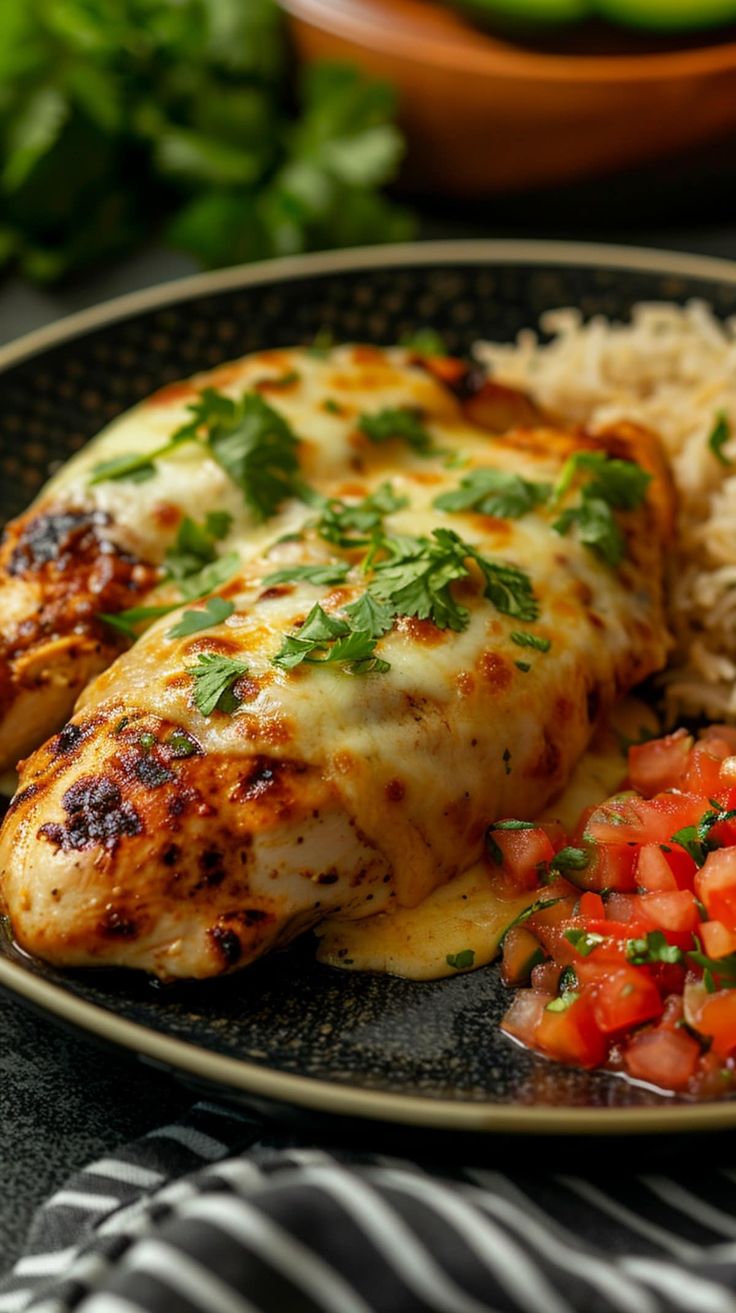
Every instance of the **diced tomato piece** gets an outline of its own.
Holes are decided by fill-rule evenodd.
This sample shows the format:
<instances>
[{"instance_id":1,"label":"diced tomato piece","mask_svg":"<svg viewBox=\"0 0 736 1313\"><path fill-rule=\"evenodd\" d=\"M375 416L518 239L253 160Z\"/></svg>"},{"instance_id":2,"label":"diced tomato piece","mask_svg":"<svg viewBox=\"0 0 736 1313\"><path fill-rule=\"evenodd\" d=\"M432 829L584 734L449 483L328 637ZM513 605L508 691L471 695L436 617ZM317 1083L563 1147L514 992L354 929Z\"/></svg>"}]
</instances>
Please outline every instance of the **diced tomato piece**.
<instances>
[{"instance_id":1,"label":"diced tomato piece","mask_svg":"<svg viewBox=\"0 0 736 1313\"><path fill-rule=\"evenodd\" d=\"M545 954L540 942L523 924L510 927L503 939L502 974L505 984L512 986L517 986L528 982L533 968L544 960Z\"/></svg>"},{"instance_id":2,"label":"diced tomato piece","mask_svg":"<svg viewBox=\"0 0 736 1313\"><path fill-rule=\"evenodd\" d=\"M556 852L568 844L568 838L565 830L561 822L555 819L539 821L539 826L547 835L555 851Z\"/></svg>"},{"instance_id":3,"label":"diced tomato piece","mask_svg":"<svg viewBox=\"0 0 736 1313\"><path fill-rule=\"evenodd\" d=\"M708 726L699 733L699 741L707 744L710 739L720 740L726 744L730 753L736 753L736 726L715 723Z\"/></svg>"},{"instance_id":4,"label":"diced tomato piece","mask_svg":"<svg viewBox=\"0 0 736 1313\"><path fill-rule=\"evenodd\" d=\"M550 896L550 905L535 912L528 922L528 926L535 934L539 934L543 928L548 928L566 921L572 916L577 899L574 895L560 897L555 895L553 891L549 889L544 891L544 897Z\"/></svg>"},{"instance_id":5,"label":"diced tomato piece","mask_svg":"<svg viewBox=\"0 0 736 1313\"><path fill-rule=\"evenodd\" d=\"M604 844L591 845L591 857L588 867L580 873L575 873L581 884L595 890L632 890L636 887L634 869L637 851L636 846Z\"/></svg>"},{"instance_id":6,"label":"diced tomato piece","mask_svg":"<svg viewBox=\"0 0 736 1313\"><path fill-rule=\"evenodd\" d=\"M698 933L702 940L706 955L712 958L724 957L736 951L736 932L728 928L720 921L712 920L701 923Z\"/></svg>"},{"instance_id":7,"label":"diced tomato piece","mask_svg":"<svg viewBox=\"0 0 736 1313\"><path fill-rule=\"evenodd\" d=\"M736 783L736 755L730 755L721 761L719 776L719 791L733 787Z\"/></svg>"},{"instance_id":8,"label":"diced tomato piece","mask_svg":"<svg viewBox=\"0 0 736 1313\"><path fill-rule=\"evenodd\" d=\"M736 990L728 989L708 995L700 1010L697 1022L697 1027L700 1033L712 1039L712 1049L723 1058L730 1056L736 1049Z\"/></svg>"},{"instance_id":9,"label":"diced tomato piece","mask_svg":"<svg viewBox=\"0 0 736 1313\"><path fill-rule=\"evenodd\" d=\"M657 962L649 966L648 970L662 997L670 995L681 995L685 983L687 968L683 963L673 963ZM673 937L668 935L668 939Z\"/></svg>"},{"instance_id":10,"label":"diced tomato piece","mask_svg":"<svg viewBox=\"0 0 736 1313\"><path fill-rule=\"evenodd\" d=\"M686 792L702 794L709 798L722 786L721 767L723 759L728 753L727 745L716 739L711 739L705 744L696 745L690 756L682 787ZM718 748L723 748L723 752L719 754Z\"/></svg>"},{"instance_id":11,"label":"diced tomato piece","mask_svg":"<svg viewBox=\"0 0 736 1313\"><path fill-rule=\"evenodd\" d=\"M542 1013L536 1029L536 1042L550 1056L562 1062L568 1062L585 1067L594 1067L605 1061L607 1054L607 1044L595 1020L593 997L585 991L569 1006L560 1011L552 1010L547 1006Z\"/></svg>"},{"instance_id":12,"label":"diced tomato piece","mask_svg":"<svg viewBox=\"0 0 736 1313\"><path fill-rule=\"evenodd\" d=\"M691 1093L702 1099L709 1099L720 1098L725 1094L732 1093L736 1084L736 1072L724 1066L724 1058L712 1050L701 1055L697 1072L689 1088Z\"/></svg>"},{"instance_id":13,"label":"diced tomato piece","mask_svg":"<svg viewBox=\"0 0 736 1313\"><path fill-rule=\"evenodd\" d=\"M696 862L687 851L678 845L665 844L660 848L673 874L677 887L692 890L695 875L698 869Z\"/></svg>"},{"instance_id":14,"label":"diced tomato piece","mask_svg":"<svg viewBox=\"0 0 736 1313\"><path fill-rule=\"evenodd\" d=\"M677 882L665 855L658 844L645 844L640 849L637 857L635 871L635 882L638 887L648 892L668 891L677 890Z\"/></svg>"},{"instance_id":15,"label":"diced tomato piece","mask_svg":"<svg viewBox=\"0 0 736 1313\"><path fill-rule=\"evenodd\" d=\"M606 904L607 917L610 921L637 924L642 925L640 910L639 896L635 894L630 894L615 892L608 897ZM635 934L634 929L628 933Z\"/></svg>"},{"instance_id":16,"label":"diced tomato piece","mask_svg":"<svg viewBox=\"0 0 736 1313\"><path fill-rule=\"evenodd\" d=\"M632 745L628 753L628 772L631 785L647 798L661 791L679 787L687 767L693 740L685 729L679 729L674 733L642 744Z\"/></svg>"},{"instance_id":17,"label":"diced tomato piece","mask_svg":"<svg viewBox=\"0 0 736 1313\"><path fill-rule=\"evenodd\" d=\"M614 1032L649 1021L662 1015L663 1006L659 991L650 977L642 970L632 966L624 966L610 972L596 983L594 1009L597 1024L604 1033Z\"/></svg>"},{"instance_id":18,"label":"diced tomato piece","mask_svg":"<svg viewBox=\"0 0 736 1313\"><path fill-rule=\"evenodd\" d=\"M683 1029L669 1029L661 1026L641 1031L634 1035L627 1046L624 1056L624 1065L629 1074L635 1078L663 1088L678 1091L684 1091L697 1070L700 1056L700 1045Z\"/></svg>"},{"instance_id":19,"label":"diced tomato piece","mask_svg":"<svg viewBox=\"0 0 736 1313\"><path fill-rule=\"evenodd\" d=\"M587 822L587 836L595 842L615 845L632 843L667 843L675 832L685 827L697 824L710 805L707 798L687 793L661 793L648 801L633 795L609 802L596 809Z\"/></svg>"},{"instance_id":20,"label":"diced tomato piece","mask_svg":"<svg viewBox=\"0 0 736 1313\"><path fill-rule=\"evenodd\" d=\"M698 895L705 905L711 919L723 921L729 929L736 929L736 847L712 851L702 868L695 877L695 888Z\"/></svg>"},{"instance_id":21,"label":"diced tomato piece","mask_svg":"<svg viewBox=\"0 0 736 1313\"><path fill-rule=\"evenodd\" d=\"M503 855L503 868L514 886L524 890L536 888L538 883L538 866L551 860L554 855L554 849L548 836L542 828L536 826L531 829L509 830L492 830L492 837Z\"/></svg>"},{"instance_id":22,"label":"diced tomato piece","mask_svg":"<svg viewBox=\"0 0 736 1313\"><path fill-rule=\"evenodd\" d=\"M660 1022L659 1029L663 1029L677 1030L683 1018L684 1014L683 998L681 993L672 993L665 998L664 1011Z\"/></svg>"},{"instance_id":23,"label":"diced tomato piece","mask_svg":"<svg viewBox=\"0 0 736 1313\"><path fill-rule=\"evenodd\" d=\"M639 912L641 917L650 923L652 928L661 929L676 936L691 934L698 929L701 923L694 895L689 890L677 890L668 892L639 895Z\"/></svg>"},{"instance_id":24,"label":"diced tomato piece","mask_svg":"<svg viewBox=\"0 0 736 1313\"><path fill-rule=\"evenodd\" d=\"M539 1022L547 1004L554 996L534 989L520 991L516 994L501 1023L501 1027L505 1032L527 1045L533 1047Z\"/></svg>"},{"instance_id":25,"label":"diced tomato piece","mask_svg":"<svg viewBox=\"0 0 736 1313\"><path fill-rule=\"evenodd\" d=\"M599 893L587 891L581 895L579 903L578 914L582 917L592 917L600 919L605 919L606 915L604 902Z\"/></svg>"}]
</instances>

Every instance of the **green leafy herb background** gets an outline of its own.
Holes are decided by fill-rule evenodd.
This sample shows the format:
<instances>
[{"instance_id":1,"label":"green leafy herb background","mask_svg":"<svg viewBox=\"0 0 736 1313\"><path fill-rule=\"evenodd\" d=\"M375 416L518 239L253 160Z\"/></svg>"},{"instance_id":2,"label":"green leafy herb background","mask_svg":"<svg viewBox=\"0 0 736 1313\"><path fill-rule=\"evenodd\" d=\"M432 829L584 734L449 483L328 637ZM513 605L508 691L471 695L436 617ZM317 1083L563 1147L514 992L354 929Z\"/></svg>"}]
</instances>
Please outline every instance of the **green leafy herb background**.
<instances>
[{"instance_id":1,"label":"green leafy herb background","mask_svg":"<svg viewBox=\"0 0 736 1313\"><path fill-rule=\"evenodd\" d=\"M27 277L47 283L115 255L156 233L210 267L322 248L404 239L412 235L412 218L383 195L380 188L395 175L404 148L401 134L392 122L395 106L391 87L364 79L348 66L317 65L295 78L282 15L273 0L2 0L0 7L0 266L16 264Z\"/></svg>"}]
</instances>

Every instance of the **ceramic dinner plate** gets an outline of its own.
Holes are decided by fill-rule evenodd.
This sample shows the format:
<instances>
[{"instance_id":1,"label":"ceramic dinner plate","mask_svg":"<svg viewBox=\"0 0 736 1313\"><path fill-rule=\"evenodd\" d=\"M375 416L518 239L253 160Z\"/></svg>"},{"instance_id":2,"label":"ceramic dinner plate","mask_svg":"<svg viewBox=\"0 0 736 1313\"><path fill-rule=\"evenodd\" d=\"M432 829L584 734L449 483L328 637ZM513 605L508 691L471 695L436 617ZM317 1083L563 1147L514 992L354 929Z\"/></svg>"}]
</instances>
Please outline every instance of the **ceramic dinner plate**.
<instances>
[{"instance_id":1,"label":"ceramic dinner plate","mask_svg":"<svg viewBox=\"0 0 736 1313\"><path fill-rule=\"evenodd\" d=\"M192 1083L293 1121L353 1117L416 1127L491 1133L639 1133L736 1127L736 1100L694 1104L655 1093L613 1075L565 1070L514 1045L497 1027L509 997L495 966L436 982L418 983L377 975L343 973L316 963L309 937L236 975L216 982L162 987L123 971L57 971L21 954L8 936L0 937L0 985L52 1017L170 1069ZM166 382L259 348L309 342L325 326L339 339L388 343L429 324L441 332L452 352L463 353L480 337L508 340L552 306L576 305L587 315L625 316L637 300L705 298L720 316L736 315L736 263L638 250L558 244L491 241L418 245L311 256L198 276L120 299L29 335L0 352L0 510L4 518L22 510L50 470L116 415Z\"/></svg>"}]
</instances>

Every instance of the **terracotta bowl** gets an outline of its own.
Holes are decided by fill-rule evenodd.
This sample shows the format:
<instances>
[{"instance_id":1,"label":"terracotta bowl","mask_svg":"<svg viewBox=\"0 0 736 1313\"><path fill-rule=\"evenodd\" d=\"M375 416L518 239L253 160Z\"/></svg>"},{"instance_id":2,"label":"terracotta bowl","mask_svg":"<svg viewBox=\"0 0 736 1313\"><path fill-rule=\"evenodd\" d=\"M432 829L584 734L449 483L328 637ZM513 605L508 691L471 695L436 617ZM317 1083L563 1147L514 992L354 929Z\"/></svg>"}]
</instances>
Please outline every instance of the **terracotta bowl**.
<instances>
[{"instance_id":1,"label":"terracotta bowl","mask_svg":"<svg viewBox=\"0 0 736 1313\"><path fill-rule=\"evenodd\" d=\"M530 49L477 30L451 10L428 0L281 0L289 16L297 52L307 62L321 57L353 62L393 83L399 95L401 119L411 145L403 179L410 189L473 197L551 184L636 166L736 132L736 39L690 48L641 47L619 53Z\"/></svg>"}]
</instances>

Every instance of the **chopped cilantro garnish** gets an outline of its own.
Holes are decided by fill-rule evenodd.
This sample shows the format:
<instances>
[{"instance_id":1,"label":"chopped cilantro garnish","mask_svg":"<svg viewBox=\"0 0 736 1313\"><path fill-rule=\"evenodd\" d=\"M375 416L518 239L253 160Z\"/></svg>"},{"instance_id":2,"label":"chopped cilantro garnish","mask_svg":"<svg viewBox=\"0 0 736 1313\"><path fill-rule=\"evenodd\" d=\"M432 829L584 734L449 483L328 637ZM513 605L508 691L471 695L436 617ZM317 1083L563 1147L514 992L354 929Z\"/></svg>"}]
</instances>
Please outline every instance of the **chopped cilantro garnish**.
<instances>
[{"instance_id":1,"label":"chopped cilantro garnish","mask_svg":"<svg viewBox=\"0 0 736 1313\"><path fill-rule=\"evenodd\" d=\"M565 994L578 989L578 979L574 968L571 964L564 968L559 977L558 988L561 994Z\"/></svg>"},{"instance_id":2,"label":"chopped cilantro garnish","mask_svg":"<svg viewBox=\"0 0 736 1313\"><path fill-rule=\"evenodd\" d=\"M221 623L234 613L235 607L231 601L218 597L210 597L201 608L194 610L186 610L177 624L167 631L167 638L180 638L185 637Z\"/></svg>"},{"instance_id":3,"label":"chopped cilantro garnish","mask_svg":"<svg viewBox=\"0 0 736 1313\"><path fill-rule=\"evenodd\" d=\"M522 661L515 661L514 664L516 668L522 672L527 673L531 670L531 666L528 662Z\"/></svg>"},{"instance_id":4,"label":"chopped cilantro garnish","mask_svg":"<svg viewBox=\"0 0 736 1313\"><path fill-rule=\"evenodd\" d=\"M549 869L560 872L567 871L577 871L586 869L590 862L590 854L587 850L571 846L566 846L556 853L549 863Z\"/></svg>"},{"instance_id":5,"label":"chopped cilantro garnish","mask_svg":"<svg viewBox=\"0 0 736 1313\"><path fill-rule=\"evenodd\" d=\"M335 345L335 338L333 333L328 327L321 327L315 335L310 345L305 348L305 353L309 356L315 358L327 358Z\"/></svg>"},{"instance_id":6,"label":"chopped cilantro garnish","mask_svg":"<svg viewBox=\"0 0 736 1313\"><path fill-rule=\"evenodd\" d=\"M323 409L328 413L338 415L342 415L343 409L340 403L333 398L329 397L323 401Z\"/></svg>"},{"instance_id":7,"label":"chopped cilantro garnish","mask_svg":"<svg viewBox=\"0 0 736 1313\"><path fill-rule=\"evenodd\" d=\"M387 481L362 500L351 504L339 499L333 499L325 502L315 527L322 538L339 546L349 548L367 545L371 540L372 534L382 526L384 516L408 505L408 499L396 495L391 484Z\"/></svg>"},{"instance_id":8,"label":"chopped cilantro garnish","mask_svg":"<svg viewBox=\"0 0 736 1313\"><path fill-rule=\"evenodd\" d=\"M178 729L173 729L166 741L166 745L169 749L173 757L178 759L200 754L201 749L196 741L186 732Z\"/></svg>"},{"instance_id":9,"label":"chopped cilantro garnish","mask_svg":"<svg viewBox=\"0 0 736 1313\"><path fill-rule=\"evenodd\" d=\"M338 584L344 581L350 567L348 562L335 561L329 562L288 566L264 577L263 584L272 584L303 581L326 586Z\"/></svg>"},{"instance_id":10,"label":"chopped cilantro garnish","mask_svg":"<svg viewBox=\"0 0 736 1313\"><path fill-rule=\"evenodd\" d=\"M180 602L157 606L149 606L130 608L116 614L110 613L98 613L98 618L106 624L119 631L132 641L136 641L140 635L138 626L145 622L150 621L165 615L176 609L180 606Z\"/></svg>"},{"instance_id":11,"label":"chopped cilantro garnish","mask_svg":"<svg viewBox=\"0 0 736 1313\"><path fill-rule=\"evenodd\" d=\"M731 428L728 416L725 411L721 410L716 415L708 440L708 445L712 453L721 464L727 467L732 466L734 462L725 453L723 449L731 436Z\"/></svg>"},{"instance_id":12,"label":"chopped cilantro garnish","mask_svg":"<svg viewBox=\"0 0 736 1313\"><path fill-rule=\"evenodd\" d=\"M573 928L564 931L564 936L567 941L570 942L579 954L586 957L592 953L596 947L605 942L605 936L598 933L586 931L582 929Z\"/></svg>"},{"instance_id":13,"label":"chopped cilantro garnish","mask_svg":"<svg viewBox=\"0 0 736 1313\"><path fill-rule=\"evenodd\" d=\"M551 640L525 631L511 632L510 638L512 642L518 646L530 648L545 653L549 651L552 645Z\"/></svg>"},{"instance_id":14,"label":"chopped cilantro garnish","mask_svg":"<svg viewBox=\"0 0 736 1313\"><path fill-rule=\"evenodd\" d=\"M537 899L519 913L505 928L499 940L499 947L502 947L505 939L511 929L518 925L522 924L538 912L542 911L556 904L561 901L561 897L545 898Z\"/></svg>"},{"instance_id":15,"label":"chopped cilantro garnish","mask_svg":"<svg viewBox=\"0 0 736 1313\"><path fill-rule=\"evenodd\" d=\"M702 968L704 985L708 992L714 992L718 989L725 989L736 988L736 954L730 954L720 958L710 958L703 950L700 940L694 935L697 948L687 952L687 958L695 964Z\"/></svg>"},{"instance_id":16,"label":"chopped cilantro garnish","mask_svg":"<svg viewBox=\"0 0 736 1313\"><path fill-rule=\"evenodd\" d=\"M248 668L245 662L219 654L209 653L198 653L196 665L187 667L187 671L194 679L194 703L203 715L208 716L216 709L230 714L240 703L233 689L238 679L246 673Z\"/></svg>"},{"instance_id":17,"label":"chopped cilantro garnish","mask_svg":"<svg viewBox=\"0 0 736 1313\"><path fill-rule=\"evenodd\" d=\"M567 990L558 997L550 1001L546 1006L546 1010L552 1012L563 1012L570 1008L580 997L579 992L572 990Z\"/></svg>"},{"instance_id":18,"label":"chopped cilantro garnish","mask_svg":"<svg viewBox=\"0 0 736 1313\"><path fill-rule=\"evenodd\" d=\"M397 614L432 620L438 628L466 629L469 619L469 612L455 600L450 591L451 583L469 575L468 558L475 562L484 577L484 594L502 613L526 619L536 619L538 609L529 577L516 567L488 560L451 530L435 528L431 539L403 537L383 538L378 546L388 555L374 565L375 575L369 586L372 594L386 601Z\"/></svg>"},{"instance_id":19,"label":"chopped cilantro garnish","mask_svg":"<svg viewBox=\"0 0 736 1313\"><path fill-rule=\"evenodd\" d=\"M683 954L681 949L675 945L669 943L662 931L655 930L640 938L634 938L626 940L626 956L628 961L635 965L646 965L661 962L671 964L683 961Z\"/></svg>"},{"instance_id":20,"label":"chopped cilantro garnish","mask_svg":"<svg viewBox=\"0 0 736 1313\"><path fill-rule=\"evenodd\" d=\"M418 408L406 407L384 408L372 414L365 413L359 416L357 428L374 443L381 443L394 439L402 439L414 450L421 454L429 454L436 449L432 438L422 421L422 412Z\"/></svg>"},{"instance_id":21,"label":"chopped cilantro garnish","mask_svg":"<svg viewBox=\"0 0 736 1313\"><path fill-rule=\"evenodd\" d=\"M475 952L471 949L464 949L455 954L448 954L446 957L446 963L455 970L461 970L469 968L474 965L475 957Z\"/></svg>"},{"instance_id":22,"label":"chopped cilantro garnish","mask_svg":"<svg viewBox=\"0 0 736 1313\"><path fill-rule=\"evenodd\" d=\"M181 521L173 544L167 551L165 561L168 577L179 580L186 579L200 571L205 566L217 559L216 542L226 535L232 521L231 515L223 512L210 512L202 524L196 522L188 516Z\"/></svg>"},{"instance_id":23,"label":"chopped cilantro garnish","mask_svg":"<svg viewBox=\"0 0 736 1313\"><path fill-rule=\"evenodd\" d=\"M724 821L732 820L736 815L736 810L722 810L717 807L706 811L700 821L695 825L683 827L671 836L671 841L685 849L699 867L703 866L709 853L717 847L711 837L711 830L718 824Z\"/></svg>"},{"instance_id":24,"label":"chopped cilantro garnish","mask_svg":"<svg viewBox=\"0 0 736 1313\"><path fill-rule=\"evenodd\" d=\"M251 511L257 519L264 520L275 514L284 500L295 493L295 484L298 472L298 440L287 421L258 394L246 394L237 402L230 402L230 414L224 418L219 404L209 413L204 405L199 414L199 424L207 427L207 443L212 455L242 492ZM202 394L203 401L210 390Z\"/></svg>"},{"instance_id":25,"label":"chopped cilantro garnish","mask_svg":"<svg viewBox=\"0 0 736 1313\"><path fill-rule=\"evenodd\" d=\"M593 476L582 488L578 505L565 509L552 526L557 532L565 536L574 525L582 542L613 567L619 565L625 553L625 538L613 514L613 510L634 510L644 499L651 475L634 462L610 457L605 453L579 450L566 461L554 490L553 500L558 502L568 490L577 473L581 470Z\"/></svg>"},{"instance_id":26,"label":"chopped cilantro garnish","mask_svg":"<svg viewBox=\"0 0 736 1313\"><path fill-rule=\"evenodd\" d=\"M140 734L138 741L139 745L144 753L149 753L156 743L156 738L151 732L144 732Z\"/></svg>"},{"instance_id":27,"label":"chopped cilantro garnish","mask_svg":"<svg viewBox=\"0 0 736 1313\"><path fill-rule=\"evenodd\" d=\"M388 664L375 656L376 635L366 629L352 628L349 622L328 614L317 604L308 615L303 626L294 634L286 635L281 648L273 659L273 663L288 671L305 662L318 665L330 663L341 664L351 674L383 673L390 668Z\"/></svg>"},{"instance_id":28,"label":"chopped cilantro garnish","mask_svg":"<svg viewBox=\"0 0 736 1313\"><path fill-rule=\"evenodd\" d=\"M482 467L473 470L463 477L457 489L442 494L434 500L434 507L452 512L472 510L491 516L516 519L546 501L553 490L550 484L531 482L514 473L487 467Z\"/></svg>"}]
</instances>

